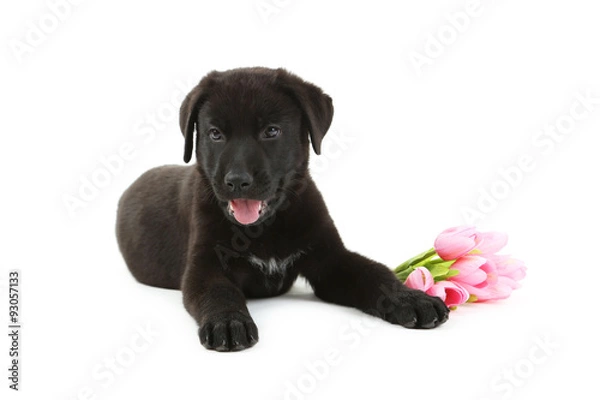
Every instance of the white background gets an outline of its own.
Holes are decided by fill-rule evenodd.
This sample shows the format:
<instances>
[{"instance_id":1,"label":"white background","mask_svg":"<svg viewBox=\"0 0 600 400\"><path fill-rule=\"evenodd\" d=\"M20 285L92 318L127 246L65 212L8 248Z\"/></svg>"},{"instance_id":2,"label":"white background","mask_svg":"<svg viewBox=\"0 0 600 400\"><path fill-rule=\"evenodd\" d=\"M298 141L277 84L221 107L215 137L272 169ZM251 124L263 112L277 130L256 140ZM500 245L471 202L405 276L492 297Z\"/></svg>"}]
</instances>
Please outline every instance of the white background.
<instances>
[{"instance_id":1,"label":"white background","mask_svg":"<svg viewBox=\"0 0 600 400\"><path fill-rule=\"evenodd\" d=\"M484 1L457 34L447 18L469 9L463 1L392 2L275 1L87 1L59 9L60 21L44 0L2 4L0 27L4 43L0 77L2 190L2 321L7 314L6 280L9 268L22 270L22 380L19 394L7 389L8 341L2 339L2 397L33 399L86 399L201 398L290 399L378 398L475 399L587 398L597 385L598 336L598 194L600 107L599 10L589 1ZM116 201L129 184L148 168L182 162L183 142L174 111L189 88L210 70L256 65L287 68L321 87L335 99L335 121L324 143L324 154L311 160L314 175L347 246L392 267L430 246L440 230L467 222L464 209L486 208L476 223L480 229L509 232L508 253L525 260L529 270L522 287L501 303L461 306L441 329L412 331L364 317L359 311L318 302L301 280L287 296L248 303L260 331L260 342L250 350L233 354L209 353L198 342L195 324L182 307L180 292L145 287L133 281L118 251L114 233ZM135 152L73 216L64 203L65 196L77 196L83 181L103 173L102 158L114 156L124 144ZM559 141L532 143L544 125L569 120L571 107L584 114ZM21 57L13 51L16 41L27 43L41 24L48 32ZM535 165L519 177L514 169L522 155L529 155ZM111 380L105 363L117 356L125 365ZM587 93L597 100L589 111L575 103ZM135 335L149 325L156 334L147 343ZM278 12L265 17L255 6L268 3ZM418 53L430 62L418 70L410 59ZM500 171L513 171L514 184L503 183ZM323 366L329 352L337 354L335 365ZM500 200L481 199L494 188ZM512 383L501 376L513 373L517 380ZM442 34L445 44L431 45ZM158 118L158 128L151 128L151 118ZM131 342L143 348L133 353Z\"/></svg>"}]
</instances>

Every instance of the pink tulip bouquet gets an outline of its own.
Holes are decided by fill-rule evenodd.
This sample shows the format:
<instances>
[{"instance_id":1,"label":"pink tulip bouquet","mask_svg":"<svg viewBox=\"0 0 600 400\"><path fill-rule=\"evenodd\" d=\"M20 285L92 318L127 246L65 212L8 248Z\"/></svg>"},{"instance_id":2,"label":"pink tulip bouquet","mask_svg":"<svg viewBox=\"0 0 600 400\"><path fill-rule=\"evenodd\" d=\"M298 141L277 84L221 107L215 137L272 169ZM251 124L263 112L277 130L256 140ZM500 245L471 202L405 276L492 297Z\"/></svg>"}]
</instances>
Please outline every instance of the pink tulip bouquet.
<instances>
[{"instance_id":1,"label":"pink tulip bouquet","mask_svg":"<svg viewBox=\"0 0 600 400\"><path fill-rule=\"evenodd\" d=\"M495 254L507 244L507 235L499 232L481 232L470 226L460 226L445 230L436 237L434 247L400 264L394 271L398 278L409 287L424 291L430 295L439 297L452 309L467 302L482 302L508 298L513 290L520 286L518 281L524 278L526 269L523 262L506 255Z\"/></svg>"}]
</instances>

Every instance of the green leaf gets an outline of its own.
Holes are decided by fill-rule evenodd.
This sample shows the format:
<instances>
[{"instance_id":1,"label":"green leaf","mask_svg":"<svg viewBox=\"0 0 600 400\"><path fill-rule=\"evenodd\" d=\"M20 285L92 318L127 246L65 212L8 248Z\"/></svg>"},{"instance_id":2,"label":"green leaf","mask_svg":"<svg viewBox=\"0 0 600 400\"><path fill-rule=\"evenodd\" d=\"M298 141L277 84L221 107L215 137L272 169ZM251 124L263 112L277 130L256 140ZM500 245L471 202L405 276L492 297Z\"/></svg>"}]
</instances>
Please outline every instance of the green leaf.
<instances>
[{"instance_id":1,"label":"green leaf","mask_svg":"<svg viewBox=\"0 0 600 400\"><path fill-rule=\"evenodd\" d=\"M441 275L437 276L434 277L434 281L437 282L448 280L450 277L458 275L460 272L459 270L453 269L448 269L447 272Z\"/></svg>"},{"instance_id":2,"label":"green leaf","mask_svg":"<svg viewBox=\"0 0 600 400\"><path fill-rule=\"evenodd\" d=\"M455 260L449 260L451 261L444 260L440 258L435 258L437 259L433 259L429 261L428 260L428 264L446 263L450 263L451 264L455 262Z\"/></svg>"},{"instance_id":3,"label":"green leaf","mask_svg":"<svg viewBox=\"0 0 600 400\"><path fill-rule=\"evenodd\" d=\"M446 278L449 278L460 274L460 271L456 269L449 269L447 275L446 273Z\"/></svg>"},{"instance_id":4,"label":"green leaf","mask_svg":"<svg viewBox=\"0 0 600 400\"><path fill-rule=\"evenodd\" d=\"M434 278L446 275L448 273L449 269L448 267L442 264L436 264L428 268Z\"/></svg>"},{"instance_id":5,"label":"green leaf","mask_svg":"<svg viewBox=\"0 0 600 400\"><path fill-rule=\"evenodd\" d=\"M422 260L418 262L413 264L414 267L425 266L432 264L434 264L437 260L437 254L434 254L426 258L423 258Z\"/></svg>"},{"instance_id":6,"label":"green leaf","mask_svg":"<svg viewBox=\"0 0 600 400\"><path fill-rule=\"evenodd\" d=\"M409 275L414 271L414 268L412 267L407 267L407 268L399 272L395 273L395 274L400 281L404 283Z\"/></svg>"},{"instance_id":7,"label":"green leaf","mask_svg":"<svg viewBox=\"0 0 600 400\"><path fill-rule=\"evenodd\" d=\"M395 273L401 272L410 267L414 266L419 263L423 261L431 258L436 255L435 249L432 248L404 262L397 267L394 271Z\"/></svg>"}]
</instances>

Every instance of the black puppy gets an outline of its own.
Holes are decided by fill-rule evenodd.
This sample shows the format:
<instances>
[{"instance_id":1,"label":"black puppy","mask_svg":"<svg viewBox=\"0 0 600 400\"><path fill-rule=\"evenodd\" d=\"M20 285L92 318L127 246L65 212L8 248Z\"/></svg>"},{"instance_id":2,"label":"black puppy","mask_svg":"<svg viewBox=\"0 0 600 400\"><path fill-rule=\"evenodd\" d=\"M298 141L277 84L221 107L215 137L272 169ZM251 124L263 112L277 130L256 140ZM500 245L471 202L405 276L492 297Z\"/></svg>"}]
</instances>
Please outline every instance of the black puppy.
<instances>
[{"instance_id":1,"label":"black puppy","mask_svg":"<svg viewBox=\"0 0 600 400\"><path fill-rule=\"evenodd\" d=\"M207 348L222 351L241 350L252 346L258 341L258 332L246 306L246 298L274 296L287 292L299 274L307 279L317 296L325 301L357 308L396 324L411 328L432 328L448 320L448 309L440 299L401 285L390 269L385 266L346 249L329 215L321 195L308 173L309 139L316 154L333 118L332 100L321 89L282 69L245 68L207 74L185 99L180 109L180 126L185 138L184 162L191 161L195 129L197 166L164 166L148 171L129 187L120 200L117 219L117 236L120 249L131 272L141 283L165 288L182 289L185 307L199 325L200 342Z\"/></svg>"}]
</instances>

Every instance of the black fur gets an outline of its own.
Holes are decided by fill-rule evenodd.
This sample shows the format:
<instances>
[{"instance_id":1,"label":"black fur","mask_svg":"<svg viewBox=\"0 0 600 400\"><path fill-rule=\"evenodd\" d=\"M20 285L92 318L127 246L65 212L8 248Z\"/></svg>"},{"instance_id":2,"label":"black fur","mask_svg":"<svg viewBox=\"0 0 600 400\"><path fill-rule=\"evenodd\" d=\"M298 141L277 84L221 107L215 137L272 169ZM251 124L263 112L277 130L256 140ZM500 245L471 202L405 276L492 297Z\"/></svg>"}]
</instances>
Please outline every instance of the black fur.
<instances>
[{"instance_id":1,"label":"black fur","mask_svg":"<svg viewBox=\"0 0 600 400\"><path fill-rule=\"evenodd\" d=\"M448 309L441 300L402 286L390 269L345 248L320 194L308 172L309 139L316 154L333 118L332 100L321 89L282 69L246 68L208 74L188 95L181 106L180 125L185 138L184 161L191 160L195 130L197 164L193 166L164 166L148 171L129 187L120 200L117 219L117 236L120 249L131 272L138 281L148 285L182 290L185 307L198 324L201 343L207 348L222 351L239 350L253 346L258 340L258 332L246 306L246 299L279 295L289 290L298 275L306 277L317 296L325 301L356 308L409 328L432 328L448 320ZM228 210L228 201L239 198L262 200L264 206L258 220L248 225L239 224ZM287 261L284 269L275 268L282 259ZM269 138L267 132L279 132L277 137Z\"/></svg>"}]
</instances>

